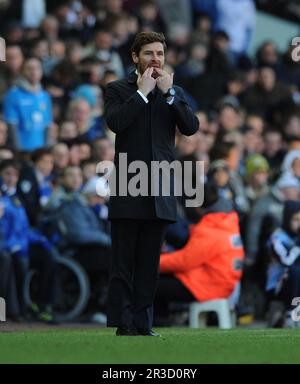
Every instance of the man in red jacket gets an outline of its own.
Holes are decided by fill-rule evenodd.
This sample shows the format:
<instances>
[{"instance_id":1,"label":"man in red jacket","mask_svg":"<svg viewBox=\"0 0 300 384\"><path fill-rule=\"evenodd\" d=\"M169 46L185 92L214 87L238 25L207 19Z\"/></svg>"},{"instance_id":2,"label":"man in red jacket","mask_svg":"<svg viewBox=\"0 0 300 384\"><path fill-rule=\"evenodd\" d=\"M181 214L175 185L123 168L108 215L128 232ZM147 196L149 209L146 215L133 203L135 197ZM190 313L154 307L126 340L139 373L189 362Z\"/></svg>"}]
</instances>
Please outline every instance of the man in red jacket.
<instances>
[{"instance_id":1,"label":"man in red jacket","mask_svg":"<svg viewBox=\"0 0 300 384\"><path fill-rule=\"evenodd\" d=\"M204 301L221 298L228 298L241 278L244 255L244 251L240 235L238 216L236 212L232 210L231 202L219 197L215 187L210 185L205 187L205 194L204 203L200 209L202 217L198 223L191 228L189 241L183 248L174 252L162 254L160 258L160 267L161 277L156 294L156 302L159 308L167 308L168 302L179 302Z\"/></svg>"}]
</instances>

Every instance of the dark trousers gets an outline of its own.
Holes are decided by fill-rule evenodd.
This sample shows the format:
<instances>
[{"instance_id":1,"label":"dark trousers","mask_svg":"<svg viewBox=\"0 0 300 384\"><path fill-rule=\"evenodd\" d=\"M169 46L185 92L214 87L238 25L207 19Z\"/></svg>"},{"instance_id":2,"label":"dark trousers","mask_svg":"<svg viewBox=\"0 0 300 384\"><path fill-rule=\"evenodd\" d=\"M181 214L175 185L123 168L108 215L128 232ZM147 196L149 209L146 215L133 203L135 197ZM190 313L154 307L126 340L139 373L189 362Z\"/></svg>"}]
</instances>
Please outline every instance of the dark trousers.
<instances>
[{"instance_id":1,"label":"dark trousers","mask_svg":"<svg viewBox=\"0 0 300 384\"><path fill-rule=\"evenodd\" d=\"M300 297L300 265L296 263L289 267L287 280L285 281L281 290L278 296L278 298L282 299L284 303L287 310L292 310L296 307L292 306L292 301L294 297Z\"/></svg>"},{"instance_id":2,"label":"dark trousers","mask_svg":"<svg viewBox=\"0 0 300 384\"><path fill-rule=\"evenodd\" d=\"M198 301L188 289L181 282L181 281L174 276L169 274L161 274L159 280L155 298L155 313L161 316L168 316L169 312L169 307L168 309L170 303L188 303Z\"/></svg>"},{"instance_id":3,"label":"dark trousers","mask_svg":"<svg viewBox=\"0 0 300 384\"><path fill-rule=\"evenodd\" d=\"M153 321L153 302L159 274L159 263L161 247L167 223L163 220L113 219L111 223L112 249L112 261L110 273L110 278L108 300L108 320L107 325L110 327L129 326L134 325L139 329L151 329Z\"/></svg>"},{"instance_id":4,"label":"dark trousers","mask_svg":"<svg viewBox=\"0 0 300 384\"><path fill-rule=\"evenodd\" d=\"M0 296L6 300L6 308L8 316L16 316L20 314L20 309L19 304L16 287L15 273L12 259L10 254L1 251L0 256Z\"/></svg>"},{"instance_id":5,"label":"dark trousers","mask_svg":"<svg viewBox=\"0 0 300 384\"><path fill-rule=\"evenodd\" d=\"M35 269L38 274L38 295L35 300L41 309L43 309L48 305L53 304L55 298L57 262L56 263L57 254L54 249L51 251L38 244L30 245L30 258L14 255L12 256L16 278L18 296L22 314L26 311L26 304L24 300L24 285L26 276L30 268Z\"/></svg>"}]
</instances>

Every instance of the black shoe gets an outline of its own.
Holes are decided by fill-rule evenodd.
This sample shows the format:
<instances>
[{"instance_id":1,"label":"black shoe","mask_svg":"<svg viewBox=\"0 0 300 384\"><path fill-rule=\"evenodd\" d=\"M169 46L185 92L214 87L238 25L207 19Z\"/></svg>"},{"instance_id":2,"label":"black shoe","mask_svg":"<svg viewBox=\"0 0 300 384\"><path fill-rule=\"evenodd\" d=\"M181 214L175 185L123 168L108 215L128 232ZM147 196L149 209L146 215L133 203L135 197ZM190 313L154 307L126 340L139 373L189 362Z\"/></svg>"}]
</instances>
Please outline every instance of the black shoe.
<instances>
[{"instance_id":1,"label":"black shoe","mask_svg":"<svg viewBox=\"0 0 300 384\"><path fill-rule=\"evenodd\" d=\"M140 329L138 330L140 335L145 336L154 336L158 337L162 336L160 334L156 332L151 329Z\"/></svg>"},{"instance_id":2,"label":"black shoe","mask_svg":"<svg viewBox=\"0 0 300 384\"><path fill-rule=\"evenodd\" d=\"M130 326L121 326L120 328L119 326L116 332L116 335L119 336L137 336L141 334L135 329L137 328Z\"/></svg>"}]
</instances>

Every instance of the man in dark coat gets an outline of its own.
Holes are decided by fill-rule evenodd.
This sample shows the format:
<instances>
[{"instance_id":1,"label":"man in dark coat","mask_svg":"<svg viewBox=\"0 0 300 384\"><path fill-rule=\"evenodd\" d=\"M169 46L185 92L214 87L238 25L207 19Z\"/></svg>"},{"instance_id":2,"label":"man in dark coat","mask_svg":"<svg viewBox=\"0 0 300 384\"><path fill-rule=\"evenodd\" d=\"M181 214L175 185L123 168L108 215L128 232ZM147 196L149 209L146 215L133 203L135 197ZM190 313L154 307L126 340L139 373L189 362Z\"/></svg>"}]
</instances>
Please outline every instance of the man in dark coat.
<instances>
[{"instance_id":1,"label":"man in dark coat","mask_svg":"<svg viewBox=\"0 0 300 384\"><path fill-rule=\"evenodd\" d=\"M113 252L108 301L108 327L118 327L116 335L141 335L154 336L159 335L152 330L153 312L153 302L158 278L160 250L166 225L176 220L176 200L175 196L151 196L150 191L146 197L143 193L135 197L128 194L124 196L117 192L122 177L118 177L120 155L126 154L128 165L135 161L142 161L147 165L149 186L158 180L151 180L150 166L152 161L166 161L170 164L175 158L175 131L177 126L182 134L191 135L197 132L199 124L186 101L182 89L173 85L173 76L163 70L165 57L165 41L163 35L155 32L141 32L136 37L131 50L133 62L136 66L136 71L130 74L127 78L110 83L107 88L105 98L105 116L109 127L116 135L115 147L116 151L115 162L117 181L116 196L111 196L109 217L111 221L112 245ZM128 174L128 186L133 176ZM159 184L163 183L160 176Z\"/></svg>"}]
</instances>

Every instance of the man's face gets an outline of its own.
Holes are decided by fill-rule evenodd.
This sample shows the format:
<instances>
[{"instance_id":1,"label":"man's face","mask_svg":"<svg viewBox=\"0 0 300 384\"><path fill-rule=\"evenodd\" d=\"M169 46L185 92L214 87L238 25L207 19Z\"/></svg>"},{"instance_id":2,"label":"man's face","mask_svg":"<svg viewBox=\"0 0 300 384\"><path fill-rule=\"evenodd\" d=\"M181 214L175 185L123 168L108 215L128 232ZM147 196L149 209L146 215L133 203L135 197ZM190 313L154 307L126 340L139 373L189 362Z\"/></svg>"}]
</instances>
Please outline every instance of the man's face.
<instances>
[{"instance_id":1,"label":"man's face","mask_svg":"<svg viewBox=\"0 0 300 384\"><path fill-rule=\"evenodd\" d=\"M27 61L24 66L24 75L27 80L32 84L36 84L39 83L43 75L42 68L41 64L39 60L32 58L34 59L27 60Z\"/></svg>"},{"instance_id":2,"label":"man's face","mask_svg":"<svg viewBox=\"0 0 300 384\"><path fill-rule=\"evenodd\" d=\"M298 212L296 213L292 216L290 224L291 230L295 233L299 233L300 229L300 212Z\"/></svg>"},{"instance_id":3,"label":"man's face","mask_svg":"<svg viewBox=\"0 0 300 384\"><path fill-rule=\"evenodd\" d=\"M98 33L95 38L95 44L97 49L102 50L110 50L112 46L113 40L112 33L102 31Z\"/></svg>"},{"instance_id":4,"label":"man's face","mask_svg":"<svg viewBox=\"0 0 300 384\"><path fill-rule=\"evenodd\" d=\"M268 156L272 156L277 154L276 153L282 148L282 141L281 136L279 133L273 132L269 132L271 133L266 134L264 142L265 142L265 152Z\"/></svg>"},{"instance_id":5,"label":"man's face","mask_svg":"<svg viewBox=\"0 0 300 384\"><path fill-rule=\"evenodd\" d=\"M78 167L72 167L67 170L65 175L63 179L63 185L68 189L75 192L76 191L78 191L81 187L83 181L82 176L82 172L80 168Z\"/></svg>"},{"instance_id":6,"label":"man's face","mask_svg":"<svg viewBox=\"0 0 300 384\"><path fill-rule=\"evenodd\" d=\"M152 77L156 78L160 75L154 70L157 68L163 69L165 61L165 57L163 44L159 42L155 42L148 44L144 45L141 49L138 56L137 56L135 52L132 53L132 58L137 67L138 72L142 75L147 68L153 67L154 69L152 76Z\"/></svg>"},{"instance_id":7,"label":"man's face","mask_svg":"<svg viewBox=\"0 0 300 384\"><path fill-rule=\"evenodd\" d=\"M1 176L4 184L10 188L12 188L16 187L18 181L19 175L19 174L18 170L11 166L6 168L1 172Z\"/></svg>"},{"instance_id":8,"label":"man's face","mask_svg":"<svg viewBox=\"0 0 300 384\"><path fill-rule=\"evenodd\" d=\"M256 171L252 176L252 184L255 186L262 186L266 184L268 179L268 172L264 171Z\"/></svg>"},{"instance_id":9,"label":"man's face","mask_svg":"<svg viewBox=\"0 0 300 384\"><path fill-rule=\"evenodd\" d=\"M270 68L262 68L259 73L259 76L258 81L263 90L268 91L272 91L275 85L276 81L276 76L274 70Z\"/></svg>"},{"instance_id":10,"label":"man's face","mask_svg":"<svg viewBox=\"0 0 300 384\"><path fill-rule=\"evenodd\" d=\"M10 46L12 47L8 47L6 51L6 66L14 73L19 73L21 69L23 62L23 55L21 49L17 46Z\"/></svg>"},{"instance_id":11,"label":"man's face","mask_svg":"<svg viewBox=\"0 0 300 384\"><path fill-rule=\"evenodd\" d=\"M48 154L43 156L37 161L36 166L36 168L46 177L50 175L53 169L54 162L53 160L53 156L49 154L48 156Z\"/></svg>"}]
</instances>

